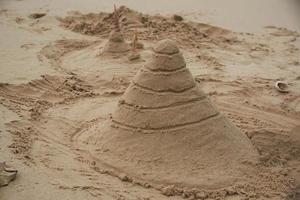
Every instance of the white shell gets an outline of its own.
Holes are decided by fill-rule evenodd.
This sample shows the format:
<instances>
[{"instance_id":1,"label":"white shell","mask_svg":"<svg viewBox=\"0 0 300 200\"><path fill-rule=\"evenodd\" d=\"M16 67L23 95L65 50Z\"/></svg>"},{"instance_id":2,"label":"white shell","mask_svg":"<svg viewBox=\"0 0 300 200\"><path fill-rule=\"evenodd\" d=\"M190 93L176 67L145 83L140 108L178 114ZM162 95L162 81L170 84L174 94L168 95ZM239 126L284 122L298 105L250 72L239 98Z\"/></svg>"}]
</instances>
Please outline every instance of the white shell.
<instances>
[{"instance_id":1,"label":"white shell","mask_svg":"<svg viewBox=\"0 0 300 200\"><path fill-rule=\"evenodd\" d=\"M279 92L283 92L284 93L289 92L287 88L288 88L288 83L287 83L283 81L276 81L275 86L275 87Z\"/></svg>"}]
</instances>

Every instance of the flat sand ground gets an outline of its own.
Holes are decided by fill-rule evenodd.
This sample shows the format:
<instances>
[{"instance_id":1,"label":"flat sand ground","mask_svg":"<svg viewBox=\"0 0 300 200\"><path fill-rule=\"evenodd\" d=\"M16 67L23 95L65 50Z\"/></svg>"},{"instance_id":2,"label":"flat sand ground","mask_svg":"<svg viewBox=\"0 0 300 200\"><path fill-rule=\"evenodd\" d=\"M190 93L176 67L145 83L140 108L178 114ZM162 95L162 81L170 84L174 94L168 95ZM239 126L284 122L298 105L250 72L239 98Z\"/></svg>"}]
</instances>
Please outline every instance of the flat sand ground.
<instances>
[{"instance_id":1,"label":"flat sand ground","mask_svg":"<svg viewBox=\"0 0 300 200\"><path fill-rule=\"evenodd\" d=\"M167 197L157 190L121 181L115 177L99 171L97 158L81 146L86 132L97 132L97 125L109 118L122 94L137 71L149 58L149 50L154 42L163 37L170 37L176 40L183 51L187 64L196 80L217 106L242 132L246 133L260 153L266 166L273 170L287 170L287 177L291 179L298 194L294 194L295 199L299 198L300 178L299 160L300 92L300 11L300 4L295 0L286 1L282 0L248 1L230 0L226 1L196 0L175 1L159 0L144 1L118 0L112 2L96 0L80 1L72 1L2 0L0 4L0 56L0 162L5 161L19 170L18 178L8 186L0 189L0 200L53 199L181 199L181 196ZM111 12L114 3L124 5L139 12L150 14L150 19L156 20L169 19L174 13L183 16L187 25L183 26L180 23L172 33L170 24L159 25L150 34L148 29L139 29L142 41L146 48L141 53L142 59L134 62L128 61L127 57L107 58L98 55L108 35L92 25L86 28L80 25L98 18L94 15L82 16L88 13ZM195 30L205 33L207 39L193 35L181 33L194 22L200 22ZM274 84L278 79L288 82L288 93L280 93L274 88ZM286 199L285 194L271 193L269 199ZM36 19L28 17L33 13L47 13L44 17ZM127 40L131 40L130 26L124 25L129 34L125 34ZM69 22L60 20L66 16L77 20ZM243 199L238 194L235 199ZM161 14L159 19L154 17Z\"/></svg>"}]
</instances>

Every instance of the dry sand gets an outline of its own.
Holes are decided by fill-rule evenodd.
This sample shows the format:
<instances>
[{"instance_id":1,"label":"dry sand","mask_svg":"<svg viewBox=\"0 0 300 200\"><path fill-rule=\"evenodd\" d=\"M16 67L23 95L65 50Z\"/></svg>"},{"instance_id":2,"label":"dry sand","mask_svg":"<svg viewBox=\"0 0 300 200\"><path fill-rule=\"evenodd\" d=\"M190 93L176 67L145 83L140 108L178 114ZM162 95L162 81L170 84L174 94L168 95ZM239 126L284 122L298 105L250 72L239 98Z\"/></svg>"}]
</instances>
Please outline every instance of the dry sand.
<instances>
[{"instance_id":1,"label":"dry sand","mask_svg":"<svg viewBox=\"0 0 300 200\"><path fill-rule=\"evenodd\" d=\"M142 58L129 62L127 54L99 55L107 43L113 18L111 13L103 12L112 10L112 3L101 1L90 1L83 3L75 0L72 5L66 1L30 1L2 1L0 15L1 46L0 78L0 162L4 161L18 170L17 178L7 186L0 188L0 200L49 199L193 199L299 199L300 177L300 131L300 80L299 19L295 10L299 5L293 1L280 1L276 3L253 1L247 5L231 0L223 5L224 9L217 9L214 1L198 3L194 1L178 1L178 5L166 1L154 1L142 3L134 1L118 1L147 14L121 7L122 27L125 40L130 43L136 29L145 48L137 50ZM202 184L209 173L198 178L197 172L207 168L198 163L197 153L183 154L191 150L183 141L192 142L192 132L184 138L178 137L176 149L171 144L169 154L160 154L165 149L162 145L156 151L142 152L141 142L149 141L148 149L162 141L150 134L133 137L132 141L120 140L112 134L110 139L104 135L113 114L118 108L118 103L132 79L145 85L150 84L152 89L167 92L171 90L181 91L190 84L195 84L207 94L220 112L239 128L238 134L245 134L259 155L258 163L250 165L243 176L238 172L234 174L240 181L220 184L228 174L218 169L210 181L219 181L218 187ZM162 38L170 38L176 41L185 59L186 65L195 80L183 81L175 87L169 84L162 89L158 81L150 82L144 74L150 72L142 66L151 61L154 44ZM280 93L273 86L278 79L288 82L288 93ZM164 157L169 158L176 166L160 165ZM184 16L184 21L176 21L171 17L175 12ZM206 160L213 165L229 155L225 154L213 160ZM172 121L168 119L162 121L155 119L154 125L160 126ZM159 107L171 102L168 98L153 106ZM133 79L137 71L145 77L141 80ZM139 149L134 156L127 154L135 147ZM140 158L139 169L130 166ZM145 98L144 104L152 106L151 98ZM175 141L167 134L163 134L165 141ZM110 148L118 151L123 150L115 158ZM202 145L197 137L199 143L190 146L196 149ZM146 121L132 120L133 124L146 123ZM171 174L160 176L170 169ZM47 13L44 17L33 13ZM113 146L113 140L118 145L127 144L124 146ZM150 168L154 170L152 175L148 173ZM189 80L190 75L184 75L185 79ZM197 117L200 113L196 112L192 115ZM130 143L139 139L139 143ZM164 15L153 15L158 12ZM168 83L175 81L169 78ZM203 167L197 170L194 166Z\"/></svg>"}]
</instances>

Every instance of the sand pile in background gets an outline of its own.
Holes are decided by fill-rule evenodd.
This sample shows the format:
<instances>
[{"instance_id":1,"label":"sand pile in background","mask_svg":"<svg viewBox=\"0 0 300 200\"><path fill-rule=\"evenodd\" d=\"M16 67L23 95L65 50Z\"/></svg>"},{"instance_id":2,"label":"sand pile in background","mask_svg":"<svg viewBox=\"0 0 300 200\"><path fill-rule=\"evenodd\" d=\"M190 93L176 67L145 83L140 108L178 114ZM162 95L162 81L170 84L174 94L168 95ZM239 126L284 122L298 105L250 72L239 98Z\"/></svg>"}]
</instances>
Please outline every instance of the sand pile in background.
<instances>
[{"instance_id":1,"label":"sand pile in background","mask_svg":"<svg viewBox=\"0 0 300 200\"><path fill-rule=\"evenodd\" d=\"M140 69L120 101L117 109L113 114L111 127L99 130L97 144L98 151L103 151L97 156L105 163L137 179L145 180L151 183L159 183L165 185L174 185L182 187L200 187L208 189L218 189L230 186L245 179L245 172L253 171L248 163L257 163L258 154L247 137L242 133L221 114L217 110L206 95L198 88L191 74L186 66L183 56L173 41L169 40L163 40L154 47L153 60L148 64Z\"/></svg>"},{"instance_id":2,"label":"sand pile in background","mask_svg":"<svg viewBox=\"0 0 300 200\"><path fill-rule=\"evenodd\" d=\"M236 37L232 33L231 31L218 27L200 23L181 21L177 21L171 18L155 15L155 16L143 14L123 6L122 6L116 11L121 15L120 21L125 38L131 38L137 28L138 28L140 40L152 40L157 41L163 38L170 38L176 41L179 46L186 46L196 48L201 48L204 44L199 44L199 42L211 42L219 46L223 46L229 43L233 43L238 42ZM113 13L109 13L101 12L98 14L91 13L87 14L82 14L78 12L73 12L68 16L60 19L62 26L75 32L78 32L83 34L99 36L104 38L108 37L110 32L114 26L114 17Z\"/></svg>"},{"instance_id":3,"label":"sand pile in background","mask_svg":"<svg viewBox=\"0 0 300 200\"><path fill-rule=\"evenodd\" d=\"M103 53L123 53L129 51L129 46L125 41L121 29L119 21L120 16L120 10L117 10L115 6L115 9L113 15L113 25L112 30L110 33L109 38L102 52Z\"/></svg>"}]
</instances>

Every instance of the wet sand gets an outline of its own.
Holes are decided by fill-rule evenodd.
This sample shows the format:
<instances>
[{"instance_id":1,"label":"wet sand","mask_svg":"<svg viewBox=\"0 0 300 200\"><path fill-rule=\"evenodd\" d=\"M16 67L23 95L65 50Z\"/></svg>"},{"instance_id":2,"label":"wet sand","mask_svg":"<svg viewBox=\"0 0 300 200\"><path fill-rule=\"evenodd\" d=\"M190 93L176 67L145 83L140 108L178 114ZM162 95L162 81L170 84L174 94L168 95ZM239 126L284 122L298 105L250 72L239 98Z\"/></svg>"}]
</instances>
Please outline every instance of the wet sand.
<instances>
[{"instance_id":1,"label":"wet sand","mask_svg":"<svg viewBox=\"0 0 300 200\"><path fill-rule=\"evenodd\" d=\"M204 1L200 4L193 1L178 1L178 5L167 1L152 1L148 3L137 3L133 1L117 1L116 4L123 4L144 14L152 23L141 26L135 15L125 15L132 21L123 24L125 40L131 41L134 30L138 29L140 40L146 48L139 51L142 59L130 62L126 56L108 57L99 56L108 38L110 22L104 20L100 29L94 22L101 20L100 12L111 12L112 4L105 1L89 1L83 4L79 1L74 1L71 5L64 1L31 1L1 1L0 28L2 35L0 45L1 50L0 73L0 161L5 161L19 170L18 178L8 186L0 189L0 199L95 199L183 199L177 195L170 197L163 195L161 190L148 185L125 181L124 177L114 174L104 166L87 142L87 135L97 134L106 120L110 118L117 106L119 100L137 71L149 60L153 44L162 38L169 37L175 40L181 48L189 69L203 91L208 94L219 110L249 138L259 153L264 168L256 182L257 187L247 192L228 195L205 192L216 197L242 199L256 193L254 198L271 199L297 199L299 195L299 168L300 82L299 19L296 1L276 1L277 3L254 1L247 4L228 1L217 9L215 1ZM276 80L283 80L289 83L289 93L280 93L274 87ZM179 14L186 19L182 22L175 22L170 17L175 13ZM29 18L28 14L45 12L46 16L36 19ZM270 189L270 183L277 185Z\"/></svg>"}]
</instances>

